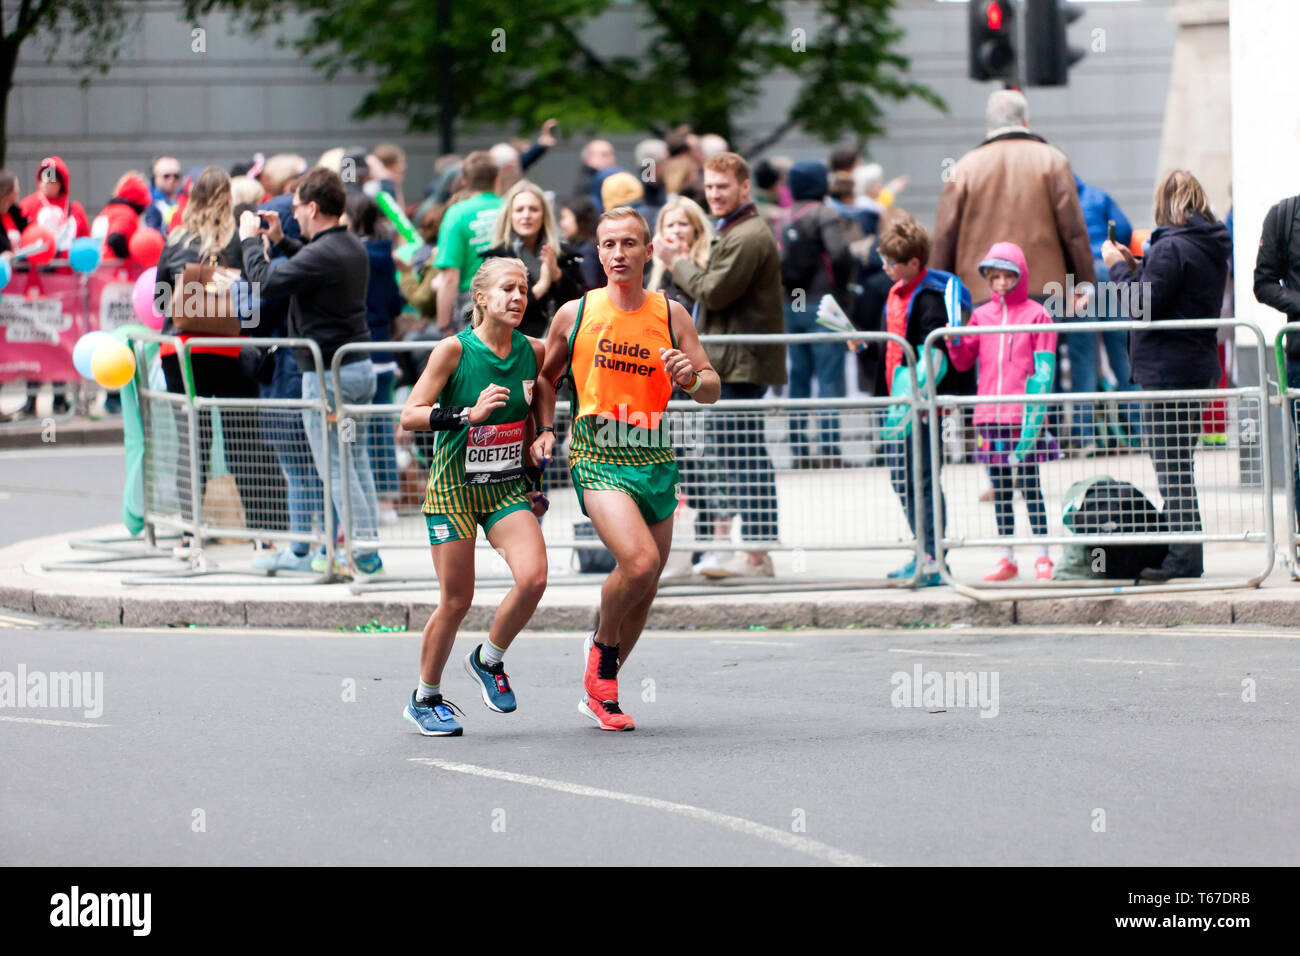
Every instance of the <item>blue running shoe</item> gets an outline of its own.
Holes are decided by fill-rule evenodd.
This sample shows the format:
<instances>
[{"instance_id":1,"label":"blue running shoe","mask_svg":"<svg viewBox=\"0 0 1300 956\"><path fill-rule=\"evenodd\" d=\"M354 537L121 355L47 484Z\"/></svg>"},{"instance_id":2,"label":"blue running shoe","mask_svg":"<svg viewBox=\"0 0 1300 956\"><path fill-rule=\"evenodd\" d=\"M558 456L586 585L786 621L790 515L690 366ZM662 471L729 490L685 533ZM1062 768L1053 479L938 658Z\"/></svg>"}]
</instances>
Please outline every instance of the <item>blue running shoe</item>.
<instances>
[{"instance_id":1,"label":"blue running shoe","mask_svg":"<svg viewBox=\"0 0 1300 956\"><path fill-rule=\"evenodd\" d=\"M490 709L499 713L509 713L516 710L517 704L502 663L489 666L482 664L479 657L482 645L479 645L467 655L464 661L465 669L479 686L485 705Z\"/></svg>"},{"instance_id":2,"label":"blue running shoe","mask_svg":"<svg viewBox=\"0 0 1300 956\"><path fill-rule=\"evenodd\" d=\"M377 552L355 552L353 556L355 570L364 578L373 578L384 573L383 563Z\"/></svg>"},{"instance_id":3,"label":"blue running shoe","mask_svg":"<svg viewBox=\"0 0 1300 956\"><path fill-rule=\"evenodd\" d=\"M888 573L886 578L893 579L910 579L916 574L916 561L913 557L904 565Z\"/></svg>"},{"instance_id":4,"label":"blue running shoe","mask_svg":"<svg viewBox=\"0 0 1300 956\"><path fill-rule=\"evenodd\" d=\"M404 712L404 717L417 726L421 734L427 736L462 736L463 728L455 719L454 714L459 712L455 706L438 695L430 699L417 701L414 690Z\"/></svg>"},{"instance_id":5,"label":"blue running shoe","mask_svg":"<svg viewBox=\"0 0 1300 956\"><path fill-rule=\"evenodd\" d=\"M933 560L929 560L924 567L918 586L924 588L941 586L943 582L939 564Z\"/></svg>"}]
</instances>

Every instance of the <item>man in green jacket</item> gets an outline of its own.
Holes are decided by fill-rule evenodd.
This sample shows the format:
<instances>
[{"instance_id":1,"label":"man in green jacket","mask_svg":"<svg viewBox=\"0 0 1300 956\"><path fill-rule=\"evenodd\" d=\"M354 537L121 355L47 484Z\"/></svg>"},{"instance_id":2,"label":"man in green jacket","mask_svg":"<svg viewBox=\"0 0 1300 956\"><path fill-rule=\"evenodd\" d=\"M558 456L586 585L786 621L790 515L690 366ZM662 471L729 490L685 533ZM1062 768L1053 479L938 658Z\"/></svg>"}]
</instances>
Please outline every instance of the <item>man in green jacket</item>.
<instances>
[{"instance_id":1,"label":"man in green jacket","mask_svg":"<svg viewBox=\"0 0 1300 956\"><path fill-rule=\"evenodd\" d=\"M780 334L785 331L779 253L773 233L750 199L750 171L743 157L727 151L711 157L704 166L704 188L711 213L718 218L717 233L706 267L695 265L682 242L663 236L655 237L655 253L671 271L675 284L701 306L700 334ZM715 427L715 450L742 521L742 541L773 545L778 539L777 508L773 468L765 444L762 413L724 412L724 421ZM722 382L721 399L760 399L769 387L787 383L785 345L710 344L705 349ZM730 560L696 565L709 578L772 577L774 568L766 550L735 554Z\"/></svg>"}]
</instances>

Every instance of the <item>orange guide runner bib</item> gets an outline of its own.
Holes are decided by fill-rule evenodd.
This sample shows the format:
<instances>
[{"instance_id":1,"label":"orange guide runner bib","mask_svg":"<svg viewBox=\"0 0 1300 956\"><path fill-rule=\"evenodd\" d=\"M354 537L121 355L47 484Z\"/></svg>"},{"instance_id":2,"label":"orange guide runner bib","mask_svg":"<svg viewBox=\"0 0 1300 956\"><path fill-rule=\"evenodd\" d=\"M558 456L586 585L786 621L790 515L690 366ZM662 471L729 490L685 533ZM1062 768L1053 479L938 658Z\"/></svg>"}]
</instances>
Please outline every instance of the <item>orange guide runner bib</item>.
<instances>
[{"instance_id":1,"label":"orange guide runner bib","mask_svg":"<svg viewBox=\"0 0 1300 956\"><path fill-rule=\"evenodd\" d=\"M655 430L674 387L660 356L660 350L677 348L671 329L668 301L664 294L648 293L641 307L634 311L624 311L611 304L605 287L588 292L581 306L570 342L570 363L577 399L574 420L595 415Z\"/></svg>"}]
</instances>

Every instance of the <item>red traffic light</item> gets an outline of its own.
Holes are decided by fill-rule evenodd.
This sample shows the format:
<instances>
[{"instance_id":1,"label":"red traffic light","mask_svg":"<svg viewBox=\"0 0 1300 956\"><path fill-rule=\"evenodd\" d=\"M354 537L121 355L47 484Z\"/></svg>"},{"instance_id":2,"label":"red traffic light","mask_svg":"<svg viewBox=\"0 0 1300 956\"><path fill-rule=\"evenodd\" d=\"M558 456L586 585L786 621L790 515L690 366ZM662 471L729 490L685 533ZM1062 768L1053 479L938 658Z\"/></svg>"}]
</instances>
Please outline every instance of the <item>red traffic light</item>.
<instances>
[{"instance_id":1,"label":"red traffic light","mask_svg":"<svg viewBox=\"0 0 1300 956\"><path fill-rule=\"evenodd\" d=\"M989 29L997 31L1001 29L1003 21L1003 12L1000 3L995 1L989 2L986 8L987 25Z\"/></svg>"}]
</instances>

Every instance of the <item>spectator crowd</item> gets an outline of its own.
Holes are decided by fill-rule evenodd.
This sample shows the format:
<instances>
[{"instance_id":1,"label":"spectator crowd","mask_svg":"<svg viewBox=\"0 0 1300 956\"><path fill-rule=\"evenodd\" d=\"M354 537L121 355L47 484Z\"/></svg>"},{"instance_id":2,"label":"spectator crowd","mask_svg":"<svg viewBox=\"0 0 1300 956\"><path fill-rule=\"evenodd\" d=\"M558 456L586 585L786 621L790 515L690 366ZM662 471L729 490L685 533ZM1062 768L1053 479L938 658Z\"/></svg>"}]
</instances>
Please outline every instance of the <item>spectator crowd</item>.
<instances>
[{"instance_id":1,"label":"spectator crowd","mask_svg":"<svg viewBox=\"0 0 1300 956\"><path fill-rule=\"evenodd\" d=\"M106 256L127 258L138 232L152 230L162 241L157 265L160 301L175 302L176 281L188 264L217 265L250 281L259 296L259 322L241 334L314 340L328 371L334 352L350 343L441 340L470 322L472 278L485 260L517 258L527 267L527 306L519 331L543 339L559 306L605 284L594 231L601 212L625 205L645 218L654 240L645 286L683 305L703 336L819 332L817 303L830 295L858 331L894 333L919 353L930 332L949 324L1014 325L1149 315L1151 319L1217 317L1227 277L1231 241L1192 174L1175 170L1158 184L1147 248L1110 195L1076 175L1064 153L1032 131L1024 95L999 90L988 101L986 138L963 156L945 182L932 232L898 206L909 182L843 146L820 158L740 158L722 137L682 127L640 142L624 157L604 138L585 143L571 182L542 184L528 176L555 141L552 120L533 139L436 159L432 180L412 190L402 149L390 144L330 149L313 162L294 154L259 155L226 169L158 155L145 172L123 173L107 206L91 220L75 199L67 165L55 155L39 164L34 191L22 198L16 176L0 170L1 252L11 254L31 221L50 229L62 251L78 236L102 237ZM930 458L929 423L921 422L920 487L914 487L913 447L904 424L884 415L868 459L847 456L834 401L845 396L848 371L868 394L898 397L909 385L900 344L864 343L705 345L726 399L819 397L831 407L789 415L790 466L799 470L887 464L907 520L924 545L925 567L909 563L893 574L938 584L937 535L930 497L941 463ZM1118 390L1200 388L1222 382L1225 364L1214 333L1153 331L1001 334L948 339L919 387L992 397L1054 391L1063 374L1074 392L1095 393L1103 381L1102 355ZM322 519L311 510L328 475L336 515L349 497L353 536L370 541L394 517L401 489L395 430L375 417L357 442L324 441L321 418L249 411L222 413L226 432L259 437L226 448L227 465L246 503L265 499L269 480L287 504L275 514L248 514L250 524L306 534ZM707 579L772 576L767 547L779 540L773 463L761 411L727 413L709 434L710 462L683 464L703 540L726 542L738 516L740 551L699 553L695 569ZM193 392L208 397L321 398L334 402L389 404L420 375L420 352L345 352L339 395L306 349L251 350L195 343L190 350ZM1067 422L1058 406L982 404L970 423L972 457L987 467L999 534L1014 532L1013 496L1024 496L1034 536L1047 532L1038 465L1066 454L1091 455L1107 439L1090 403L1080 402ZM1127 440L1148 434L1170 530L1200 529L1190 453L1210 425L1186 402L1123 421ZM324 570L324 553L299 542L254 556L264 570ZM1201 575L1200 546L1173 547L1163 565L1142 572L1150 580ZM1277 251L1265 292L1278 307L1300 315L1294 292L1273 292L1296 274L1298 258ZM187 387L175 351L164 346L161 367L168 391ZM367 576L383 569L378 553L361 550L344 572ZM988 579L1007 580L1019 575L1013 552L1005 548ZM1053 574L1046 546L1034 561L1038 578ZM66 386L55 383L55 411L67 408ZM349 455L348 487L340 483L340 454ZM163 332L190 338L167 314ZM1277 249L1300 246L1288 228ZM1097 293L1108 280L1119 294ZM178 494L188 510L192 488Z\"/></svg>"}]
</instances>

